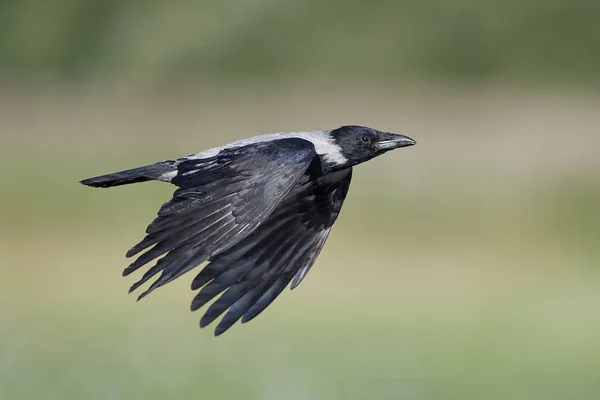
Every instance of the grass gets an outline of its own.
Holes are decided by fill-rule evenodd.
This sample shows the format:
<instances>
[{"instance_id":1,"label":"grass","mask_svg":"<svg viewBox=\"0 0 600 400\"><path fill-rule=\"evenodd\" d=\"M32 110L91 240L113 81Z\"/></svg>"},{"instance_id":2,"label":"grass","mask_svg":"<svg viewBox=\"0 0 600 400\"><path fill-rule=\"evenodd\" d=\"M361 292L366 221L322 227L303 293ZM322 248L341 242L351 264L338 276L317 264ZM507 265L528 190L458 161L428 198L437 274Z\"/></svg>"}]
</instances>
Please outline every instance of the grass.
<instances>
[{"instance_id":1,"label":"grass","mask_svg":"<svg viewBox=\"0 0 600 400\"><path fill-rule=\"evenodd\" d=\"M193 397L235 399L596 399L600 394L597 372L600 368L600 301L597 239L600 235L596 158L587 158L583 141L561 160L562 148L544 145L545 156L519 161L517 152L561 133L567 113L548 114L544 136L521 136L521 147L492 158L489 144L497 136L460 136L461 109L428 101L427 114L452 134L452 139L415 132L420 145L395 157L389 156L356 170L352 189L341 216L315 268L297 290L285 292L262 316L215 339L209 329L197 329L200 314L188 312L190 274L137 303L125 293L135 278L119 278L126 248L138 240L146 224L173 189L164 184L143 184L111 190L93 190L76 184L81 178L189 150L190 142L214 144L224 138L171 136L169 143L150 140L145 131L155 126L155 111L142 110L121 114L106 106L66 98L63 105L40 107L51 116L34 126L11 115L0 131L20 130L24 135L9 137L2 149L0 187L4 188L0 213L0 304L0 399L153 399ZM463 99L464 112L502 132L518 124L534 126L540 116L521 104L498 115L477 112L478 105L496 100ZM65 135L66 120L73 131L100 128L89 121L102 121L115 137ZM173 112L183 131L196 123L193 108L179 105ZM582 118L581 107L571 109L568 115L594 128L597 103L587 102L592 117ZM282 125L288 126L296 104L278 106ZM386 170L400 171L400 177L381 174ZM375 104L364 115L378 115ZM133 125L133 134L118 136ZM27 157L16 150L26 148Z\"/></svg>"}]
</instances>

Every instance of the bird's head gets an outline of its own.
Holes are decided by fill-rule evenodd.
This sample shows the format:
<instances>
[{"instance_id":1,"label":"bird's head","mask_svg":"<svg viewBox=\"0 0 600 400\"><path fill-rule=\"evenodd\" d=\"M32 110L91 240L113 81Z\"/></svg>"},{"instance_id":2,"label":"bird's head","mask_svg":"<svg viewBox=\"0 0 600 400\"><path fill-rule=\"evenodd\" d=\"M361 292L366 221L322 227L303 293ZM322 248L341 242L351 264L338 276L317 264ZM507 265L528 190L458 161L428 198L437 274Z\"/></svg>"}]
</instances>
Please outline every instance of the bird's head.
<instances>
[{"instance_id":1,"label":"bird's head","mask_svg":"<svg viewBox=\"0 0 600 400\"><path fill-rule=\"evenodd\" d=\"M330 132L330 134L343 155L348 161L349 166L355 165L366 161L393 149L415 145L416 141L406 136L386 132L382 132L372 128L360 126L343 126Z\"/></svg>"}]
</instances>

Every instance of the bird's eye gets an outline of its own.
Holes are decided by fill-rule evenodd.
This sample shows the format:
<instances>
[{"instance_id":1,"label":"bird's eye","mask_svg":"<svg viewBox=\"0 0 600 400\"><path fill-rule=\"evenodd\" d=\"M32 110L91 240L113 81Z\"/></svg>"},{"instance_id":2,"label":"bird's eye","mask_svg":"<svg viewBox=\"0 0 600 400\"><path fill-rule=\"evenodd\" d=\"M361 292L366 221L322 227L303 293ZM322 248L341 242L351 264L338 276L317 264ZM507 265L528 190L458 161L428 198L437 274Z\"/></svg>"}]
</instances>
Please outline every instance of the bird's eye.
<instances>
[{"instance_id":1,"label":"bird's eye","mask_svg":"<svg viewBox=\"0 0 600 400\"><path fill-rule=\"evenodd\" d=\"M369 135L365 134L361 136L362 143L366 144L370 143L371 139Z\"/></svg>"}]
</instances>

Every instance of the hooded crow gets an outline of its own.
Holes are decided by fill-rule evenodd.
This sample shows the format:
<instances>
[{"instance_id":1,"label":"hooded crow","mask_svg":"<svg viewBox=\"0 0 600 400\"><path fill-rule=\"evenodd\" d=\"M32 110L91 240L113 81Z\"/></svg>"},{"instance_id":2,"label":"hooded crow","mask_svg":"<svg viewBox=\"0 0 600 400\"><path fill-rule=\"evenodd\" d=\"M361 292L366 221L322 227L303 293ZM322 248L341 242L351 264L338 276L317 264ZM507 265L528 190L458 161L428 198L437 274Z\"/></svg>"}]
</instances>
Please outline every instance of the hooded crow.
<instances>
[{"instance_id":1,"label":"hooded crow","mask_svg":"<svg viewBox=\"0 0 600 400\"><path fill-rule=\"evenodd\" d=\"M198 291L190 305L193 312L221 294L219 298L209 306L200 321L200 327L204 327L226 312L215 330L215 335L220 335L241 319L243 324L259 314L289 285L292 290L302 281L318 256L340 211L351 181L352 167L393 149L415 145L415 141L409 137L360 126L344 126L334 130L278 133L249 138L189 156L83 180L81 184L103 188L153 180L169 182L177 187L171 200L161 206L157 216L147 228L145 238L126 253L127 258L146 250L122 272L125 277L151 261L157 260L131 288L130 293L160 272L160 276L139 296L138 300L204 262L209 262L193 279L191 288Z\"/></svg>"}]
</instances>

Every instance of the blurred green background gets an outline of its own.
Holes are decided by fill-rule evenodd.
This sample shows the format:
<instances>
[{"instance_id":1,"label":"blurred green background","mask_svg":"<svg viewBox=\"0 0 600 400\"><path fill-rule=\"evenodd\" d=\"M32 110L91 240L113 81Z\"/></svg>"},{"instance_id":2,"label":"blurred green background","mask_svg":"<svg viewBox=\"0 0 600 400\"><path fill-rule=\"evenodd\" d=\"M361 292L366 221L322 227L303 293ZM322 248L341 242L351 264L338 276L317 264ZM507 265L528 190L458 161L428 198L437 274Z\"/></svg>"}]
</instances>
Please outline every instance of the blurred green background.
<instances>
[{"instance_id":1,"label":"blurred green background","mask_svg":"<svg viewBox=\"0 0 600 400\"><path fill-rule=\"evenodd\" d=\"M182 1L0 0L0 291L0 399L162 399L177 398L266 399L600 399L600 41L600 4L597 0L445 1L404 2L232 0ZM345 124L360 124L413 136L419 146L394 152L357 168L343 211L315 267L297 290L285 293L260 317L217 338L196 326L201 313L189 313L191 273L137 303L126 291L136 277L121 279L125 251L142 237L145 227L174 188L159 182L98 191L78 185L79 179L191 153L251 135L270 132L333 128Z\"/></svg>"}]
</instances>

